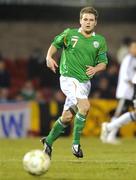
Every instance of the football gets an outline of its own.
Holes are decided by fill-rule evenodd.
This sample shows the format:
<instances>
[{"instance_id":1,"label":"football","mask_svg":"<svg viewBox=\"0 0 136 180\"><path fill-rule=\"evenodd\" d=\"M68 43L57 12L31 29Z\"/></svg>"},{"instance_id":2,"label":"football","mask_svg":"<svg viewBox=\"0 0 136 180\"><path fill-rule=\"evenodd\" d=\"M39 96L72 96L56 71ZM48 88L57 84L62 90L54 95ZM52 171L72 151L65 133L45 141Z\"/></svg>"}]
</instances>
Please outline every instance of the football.
<instances>
[{"instance_id":1,"label":"football","mask_svg":"<svg viewBox=\"0 0 136 180\"><path fill-rule=\"evenodd\" d=\"M45 171L46 173L50 165L50 157L42 151L40 150L33 150L28 152L24 155L23 160L23 166L25 170L29 173L33 175L41 175L45 173Z\"/></svg>"}]
</instances>

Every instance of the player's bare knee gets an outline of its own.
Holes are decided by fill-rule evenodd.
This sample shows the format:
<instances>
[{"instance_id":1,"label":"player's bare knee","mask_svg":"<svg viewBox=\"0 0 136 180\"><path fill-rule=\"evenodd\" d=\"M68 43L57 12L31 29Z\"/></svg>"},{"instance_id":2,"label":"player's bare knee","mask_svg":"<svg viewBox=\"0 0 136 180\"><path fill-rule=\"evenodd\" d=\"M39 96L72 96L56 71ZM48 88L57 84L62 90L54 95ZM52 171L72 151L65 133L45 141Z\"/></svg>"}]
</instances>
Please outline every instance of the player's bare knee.
<instances>
[{"instance_id":1,"label":"player's bare knee","mask_svg":"<svg viewBox=\"0 0 136 180\"><path fill-rule=\"evenodd\" d=\"M81 114L86 116L88 113L90 108L90 104L87 100L85 104L84 102L83 104L79 106L79 113L81 113Z\"/></svg>"},{"instance_id":2,"label":"player's bare knee","mask_svg":"<svg viewBox=\"0 0 136 180\"><path fill-rule=\"evenodd\" d=\"M73 118L73 114L68 110L69 111L64 111L62 114L61 121L65 124L69 124L72 120Z\"/></svg>"}]
</instances>

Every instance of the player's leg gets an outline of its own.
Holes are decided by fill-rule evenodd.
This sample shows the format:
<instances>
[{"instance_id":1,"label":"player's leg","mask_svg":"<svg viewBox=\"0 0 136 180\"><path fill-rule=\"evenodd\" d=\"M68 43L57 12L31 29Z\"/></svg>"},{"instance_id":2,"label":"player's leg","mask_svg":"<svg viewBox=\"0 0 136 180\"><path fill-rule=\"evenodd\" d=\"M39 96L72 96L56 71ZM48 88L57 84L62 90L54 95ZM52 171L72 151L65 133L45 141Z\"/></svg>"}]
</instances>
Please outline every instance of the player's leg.
<instances>
[{"instance_id":1,"label":"player's leg","mask_svg":"<svg viewBox=\"0 0 136 180\"><path fill-rule=\"evenodd\" d=\"M123 112L125 112L126 109L127 111L126 100L124 99L120 99L119 101L116 109L113 117L111 118L111 122L115 121ZM112 130L109 134L107 138L107 144L108 142L111 143L115 143L115 145L117 141L116 137L118 130L117 128L116 128Z\"/></svg>"},{"instance_id":2,"label":"player's leg","mask_svg":"<svg viewBox=\"0 0 136 180\"><path fill-rule=\"evenodd\" d=\"M75 82L76 84L76 88L77 86L76 90L77 104L78 111L75 117L74 121L73 138L73 144L72 148L73 154L77 156L78 157L82 157L83 155L82 151L80 147L80 137L82 132L85 125L86 117L90 108L90 104L88 100L88 96L90 91L91 85L90 81L89 81L85 83L81 83L77 81Z\"/></svg>"},{"instance_id":3,"label":"player's leg","mask_svg":"<svg viewBox=\"0 0 136 180\"><path fill-rule=\"evenodd\" d=\"M109 136L110 132L112 132L112 130L117 129L118 129L123 126L123 125L128 123L132 121L135 121L136 119L136 112L132 111L134 112L127 112L122 115L116 119L116 120L109 123L104 123L102 124L101 135L101 140L104 142L108 142L106 141L108 136Z\"/></svg>"},{"instance_id":4,"label":"player's leg","mask_svg":"<svg viewBox=\"0 0 136 180\"><path fill-rule=\"evenodd\" d=\"M73 140L73 144L80 144L80 136L85 125L86 116L87 116L90 106L88 99L78 99L78 105L77 103L78 111L75 117L74 121L74 125Z\"/></svg>"},{"instance_id":5,"label":"player's leg","mask_svg":"<svg viewBox=\"0 0 136 180\"><path fill-rule=\"evenodd\" d=\"M73 154L77 157L83 157L83 155L82 151L80 147L80 137L85 124L86 117L90 106L88 99L88 96L90 91L91 85L90 81L89 81L85 83L81 83L77 80L74 78L66 77L62 76L61 75L60 80L61 89L66 96L67 98L64 106L64 110L69 110L72 112L73 110L76 115L74 120L74 124L73 141L72 150ZM74 107L77 106L77 109ZM78 109L78 113L77 111Z\"/></svg>"},{"instance_id":6,"label":"player's leg","mask_svg":"<svg viewBox=\"0 0 136 180\"><path fill-rule=\"evenodd\" d=\"M77 101L74 94L73 94L75 91L75 85L72 83L70 78L60 76L60 83L61 89L66 96L66 99L63 112L61 117L56 121L53 127L49 133L49 134L46 138L42 138L41 142L42 141L43 142L45 151L47 153L51 156L52 149L52 145L55 140L63 133L68 124L72 119L73 117L73 113L69 110L71 106L74 112L74 109L75 111L73 104L74 106L77 102Z\"/></svg>"},{"instance_id":7,"label":"player's leg","mask_svg":"<svg viewBox=\"0 0 136 180\"><path fill-rule=\"evenodd\" d=\"M78 106L78 111L75 117L74 122L73 138L73 144L72 148L73 154L77 157L81 157L79 158L83 157L83 153L80 147L80 137L82 132L85 125L86 117L90 108L90 104L88 100L89 99L78 99L77 108Z\"/></svg>"},{"instance_id":8,"label":"player's leg","mask_svg":"<svg viewBox=\"0 0 136 180\"><path fill-rule=\"evenodd\" d=\"M57 120L49 133L47 137L43 138L42 137L42 141L44 145L44 150L51 158L52 146L53 144L56 139L63 133L64 133L65 129L73 118L73 115L70 110L66 110L68 111L63 111L62 116Z\"/></svg>"},{"instance_id":9,"label":"player's leg","mask_svg":"<svg viewBox=\"0 0 136 180\"><path fill-rule=\"evenodd\" d=\"M67 111L63 111L62 115L55 123L49 134L46 138L47 143L48 143L51 147L53 143L63 132L64 134L64 131L68 124L69 124L73 117L72 113L68 110Z\"/></svg>"},{"instance_id":10,"label":"player's leg","mask_svg":"<svg viewBox=\"0 0 136 180\"><path fill-rule=\"evenodd\" d=\"M130 106L130 101L129 101L125 99L120 99L117 107L113 117L111 118L111 122L117 121L115 120L122 114L128 111L128 107ZM111 143L114 144L118 143L118 140L116 138L117 133L119 129L117 128L116 128L112 129L112 130L109 134L107 138L107 143Z\"/></svg>"},{"instance_id":11,"label":"player's leg","mask_svg":"<svg viewBox=\"0 0 136 180\"><path fill-rule=\"evenodd\" d=\"M63 132L64 134L65 129L69 124L73 118L73 113L72 115L71 111L67 110L68 111L63 111L62 115L55 123L49 134L46 138L47 143L48 143L51 147L53 143Z\"/></svg>"}]
</instances>

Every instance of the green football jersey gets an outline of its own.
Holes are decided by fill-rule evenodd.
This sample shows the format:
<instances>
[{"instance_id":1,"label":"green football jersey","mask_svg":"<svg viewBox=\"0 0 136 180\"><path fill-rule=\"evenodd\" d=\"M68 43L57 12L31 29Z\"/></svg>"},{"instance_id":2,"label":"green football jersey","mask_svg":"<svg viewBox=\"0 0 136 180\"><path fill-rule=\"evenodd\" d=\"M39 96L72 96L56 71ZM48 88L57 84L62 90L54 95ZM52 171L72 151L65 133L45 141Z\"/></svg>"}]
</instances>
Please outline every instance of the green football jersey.
<instances>
[{"instance_id":1,"label":"green football jersey","mask_svg":"<svg viewBox=\"0 0 136 180\"><path fill-rule=\"evenodd\" d=\"M80 29L67 29L59 35L55 37L53 42L51 43L58 49L63 48L62 55L61 53L60 68L60 74L64 76L76 78L79 82L84 82L89 80L93 76L89 77L86 73L87 66L93 66L93 67L100 63L104 63L107 64L108 62L106 53L107 51L107 46L104 37L100 35L93 33L91 37L86 38L85 36L81 34Z\"/></svg>"}]
</instances>

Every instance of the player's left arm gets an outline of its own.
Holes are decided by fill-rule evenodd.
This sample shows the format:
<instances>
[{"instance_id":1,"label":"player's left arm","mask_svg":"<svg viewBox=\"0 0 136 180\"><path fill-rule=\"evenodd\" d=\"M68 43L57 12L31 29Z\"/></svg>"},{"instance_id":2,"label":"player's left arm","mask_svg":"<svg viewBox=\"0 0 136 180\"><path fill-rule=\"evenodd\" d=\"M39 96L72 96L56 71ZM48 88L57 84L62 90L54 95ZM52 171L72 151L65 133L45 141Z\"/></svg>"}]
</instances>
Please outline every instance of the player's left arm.
<instances>
[{"instance_id":1,"label":"player's left arm","mask_svg":"<svg viewBox=\"0 0 136 180\"><path fill-rule=\"evenodd\" d=\"M102 36L101 40L97 56L96 61L96 66L87 66L86 74L89 76L92 76L96 74L97 72L102 71L106 69L106 65L108 64L107 51L107 45L105 40Z\"/></svg>"},{"instance_id":2,"label":"player's left arm","mask_svg":"<svg viewBox=\"0 0 136 180\"><path fill-rule=\"evenodd\" d=\"M106 69L106 64L104 63L100 63L95 66L96 67L91 66L87 66L86 74L89 76L92 76L96 74L97 72L102 71Z\"/></svg>"}]
</instances>

